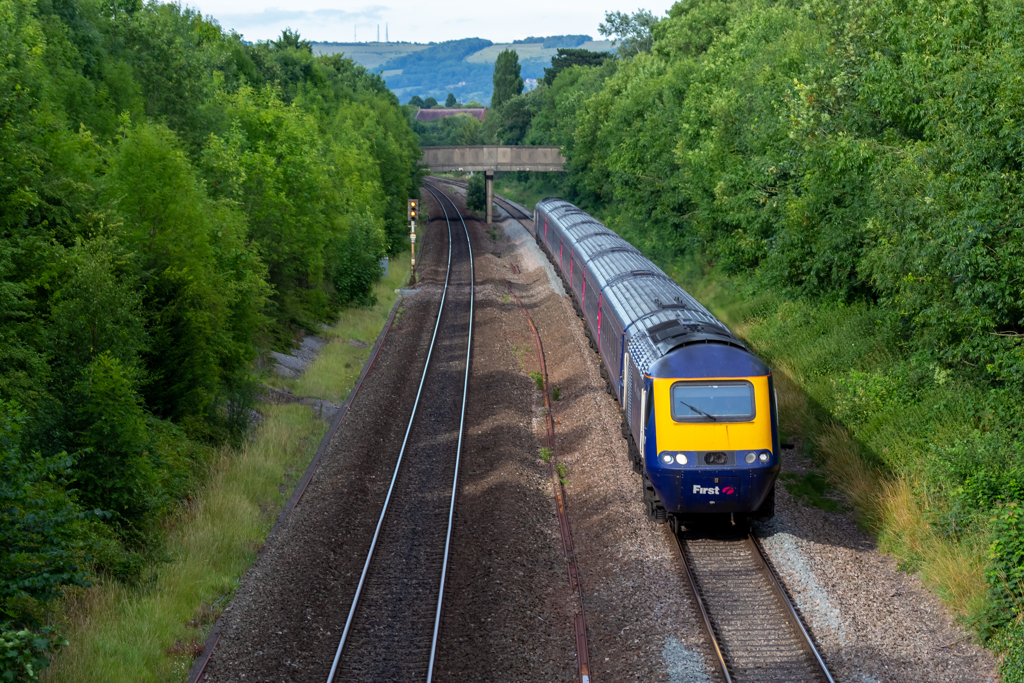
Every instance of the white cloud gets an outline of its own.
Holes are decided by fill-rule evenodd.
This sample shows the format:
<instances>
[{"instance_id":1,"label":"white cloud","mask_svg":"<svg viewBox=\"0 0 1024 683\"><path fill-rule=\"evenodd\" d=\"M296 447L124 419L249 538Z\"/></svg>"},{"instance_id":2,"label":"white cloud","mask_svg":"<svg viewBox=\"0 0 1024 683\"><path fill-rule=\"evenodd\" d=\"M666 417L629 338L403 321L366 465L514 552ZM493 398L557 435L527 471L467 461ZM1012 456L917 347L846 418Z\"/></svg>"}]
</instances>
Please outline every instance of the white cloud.
<instances>
[{"instance_id":1,"label":"white cloud","mask_svg":"<svg viewBox=\"0 0 1024 683\"><path fill-rule=\"evenodd\" d=\"M308 40L350 42L356 29L359 41L375 41L378 24L382 41L386 31L392 41L437 42L468 37L481 37L497 42L507 42L532 35L589 34L598 39L597 29L606 11L635 12L638 5L637 1L608 0L606 5L597 5L590 0L564 0L554 3L549 0L519 0L513 3L454 3L435 0L391 0L387 6L377 5L362 6L340 3L325 5L324 0L295 0L284 9L280 8L281 0L269 0L265 3L240 0L190 0L196 8L216 19L225 29L240 32L248 41L276 38L285 27L291 27ZM673 4L672 0L642 3L644 7L661 16Z\"/></svg>"}]
</instances>

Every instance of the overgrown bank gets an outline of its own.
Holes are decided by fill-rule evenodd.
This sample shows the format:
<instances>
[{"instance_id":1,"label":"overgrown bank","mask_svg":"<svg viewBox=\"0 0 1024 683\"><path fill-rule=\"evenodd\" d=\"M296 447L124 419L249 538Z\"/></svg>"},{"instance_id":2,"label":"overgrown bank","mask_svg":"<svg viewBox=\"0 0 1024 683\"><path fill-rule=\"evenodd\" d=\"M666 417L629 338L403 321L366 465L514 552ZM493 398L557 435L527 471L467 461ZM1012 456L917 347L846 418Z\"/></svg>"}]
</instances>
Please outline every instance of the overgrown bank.
<instances>
[{"instance_id":1,"label":"overgrown bank","mask_svg":"<svg viewBox=\"0 0 1024 683\"><path fill-rule=\"evenodd\" d=\"M64 633L70 643L56 659L52 668L44 672L43 680L73 683L132 683L139 680L182 681L198 655L208 631L232 598L242 575L249 568L328 427L309 406L294 403L285 405L259 404L263 419L252 435L238 448L227 446L219 449L194 496L167 521L163 559L147 567L145 580L133 583L105 579L95 587L73 591L62 603ZM375 286L376 305L366 308L352 308L343 312L336 324L318 332L328 343L292 387L296 396L342 401L349 393L398 296L394 291L408 280L409 264L393 263L388 277Z\"/></svg>"}]
</instances>

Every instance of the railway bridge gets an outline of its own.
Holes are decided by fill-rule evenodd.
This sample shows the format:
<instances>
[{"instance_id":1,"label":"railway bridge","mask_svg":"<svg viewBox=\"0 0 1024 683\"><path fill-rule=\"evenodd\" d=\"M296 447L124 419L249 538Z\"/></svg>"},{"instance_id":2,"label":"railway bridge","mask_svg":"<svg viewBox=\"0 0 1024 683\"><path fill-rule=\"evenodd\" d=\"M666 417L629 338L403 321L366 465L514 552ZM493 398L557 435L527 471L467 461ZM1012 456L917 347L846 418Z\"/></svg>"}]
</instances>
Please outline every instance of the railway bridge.
<instances>
[{"instance_id":1,"label":"railway bridge","mask_svg":"<svg viewBox=\"0 0 1024 683\"><path fill-rule=\"evenodd\" d=\"M486 219L488 224L492 223L493 179L495 171L531 171L552 172L563 171L566 160L560 153L558 147L550 146L423 146L423 164L434 172L450 172L455 171L470 172L484 172L486 188Z\"/></svg>"}]
</instances>

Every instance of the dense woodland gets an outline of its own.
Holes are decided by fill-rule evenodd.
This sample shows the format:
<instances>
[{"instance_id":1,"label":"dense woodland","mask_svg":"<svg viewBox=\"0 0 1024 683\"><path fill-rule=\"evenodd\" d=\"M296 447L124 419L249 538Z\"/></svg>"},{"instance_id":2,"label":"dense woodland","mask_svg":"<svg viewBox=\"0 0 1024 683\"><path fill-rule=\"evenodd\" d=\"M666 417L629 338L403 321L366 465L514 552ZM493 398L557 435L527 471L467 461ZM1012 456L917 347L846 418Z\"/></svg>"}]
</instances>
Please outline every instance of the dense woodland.
<instances>
[{"instance_id":1,"label":"dense woodland","mask_svg":"<svg viewBox=\"0 0 1024 683\"><path fill-rule=\"evenodd\" d=\"M0 355L0 655L4 681L22 678L59 639L43 626L47 606L64 586L85 585L99 575L129 581L160 551L160 521L199 484L212 446L241 438L248 427L260 352L290 346L298 333L333 321L341 306L366 303L380 274L378 259L405 245L404 202L416 188L420 152L404 111L379 77L340 57L313 57L306 42L286 31L278 41L247 45L206 17L175 4L81 0L0 0Z\"/></svg>"},{"instance_id":2,"label":"dense woodland","mask_svg":"<svg viewBox=\"0 0 1024 683\"><path fill-rule=\"evenodd\" d=\"M858 319L848 343L822 358L818 373L834 373L822 410L857 437L867 458L890 477L910 482L929 534L945 544L978 544L988 588L983 604L969 605L967 618L986 642L1007 655L1002 668L1006 681L1024 681L1024 329L1024 5L1013 0L726 1L682 0L661 21L617 15L615 31L635 48L596 65L569 65L535 90L506 101L479 129L481 142L560 144L568 160L569 173L533 180L595 212L662 264L693 264L731 280L749 301L789 302L764 309L785 333ZM903 565L913 570L922 559L904 547Z\"/></svg>"}]
</instances>

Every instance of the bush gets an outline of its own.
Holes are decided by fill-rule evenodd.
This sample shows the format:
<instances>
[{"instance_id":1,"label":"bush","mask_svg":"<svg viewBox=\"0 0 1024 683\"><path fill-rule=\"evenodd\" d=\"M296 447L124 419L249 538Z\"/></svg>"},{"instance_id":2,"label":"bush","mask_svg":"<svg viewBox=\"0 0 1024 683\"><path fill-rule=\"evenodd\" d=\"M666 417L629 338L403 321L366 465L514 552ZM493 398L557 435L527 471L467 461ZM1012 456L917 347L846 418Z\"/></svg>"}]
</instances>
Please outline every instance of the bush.
<instances>
[{"instance_id":1,"label":"bush","mask_svg":"<svg viewBox=\"0 0 1024 683\"><path fill-rule=\"evenodd\" d=\"M39 672L49 666L48 655L54 654L62 647L67 645L68 641L53 628L45 627L34 633L28 629L14 630L3 630L0 634L0 678L6 683L33 683L39 680Z\"/></svg>"},{"instance_id":2,"label":"bush","mask_svg":"<svg viewBox=\"0 0 1024 683\"><path fill-rule=\"evenodd\" d=\"M0 399L0 546L5 550L0 555L0 622L21 623L33 621L32 615L18 609L18 602L26 600L44 604L61 595L63 585L89 586L82 566L78 534L84 518L102 516L99 512L83 513L66 489L72 478L73 458L63 453L49 458L23 450L22 434L27 415L15 403Z\"/></svg>"},{"instance_id":3,"label":"bush","mask_svg":"<svg viewBox=\"0 0 1024 683\"><path fill-rule=\"evenodd\" d=\"M478 211L482 211L486 210L486 187L485 178L483 173L476 173L468 180L467 197L467 207L471 210Z\"/></svg>"},{"instance_id":4,"label":"bush","mask_svg":"<svg viewBox=\"0 0 1024 683\"><path fill-rule=\"evenodd\" d=\"M990 563L985 575L990 589L990 605L985 626L987 630L1004 627L1024 617L1024 506L1014 501L1001 507L991 522L990 529L994 539L990 548L988 556Z\"/></svg>"}]
</instances>

